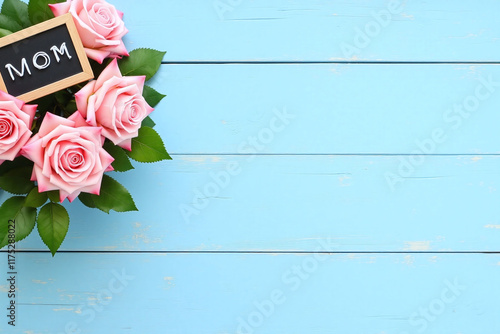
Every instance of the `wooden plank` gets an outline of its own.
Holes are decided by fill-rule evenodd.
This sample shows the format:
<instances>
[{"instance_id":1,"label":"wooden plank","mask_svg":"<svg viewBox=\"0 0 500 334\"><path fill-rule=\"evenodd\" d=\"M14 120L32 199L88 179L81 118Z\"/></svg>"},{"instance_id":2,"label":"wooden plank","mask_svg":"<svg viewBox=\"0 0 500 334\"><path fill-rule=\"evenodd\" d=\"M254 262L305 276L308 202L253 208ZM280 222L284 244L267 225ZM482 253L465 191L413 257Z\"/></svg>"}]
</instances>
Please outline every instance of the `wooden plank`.
<instances>
[{"instance_id":1,"label":"wooden plank","mask_svg":"<svg viewBox=\"0 0 500 334\"><path fill-rule=\"evenodd\" d=\"M461 65L186 65L164 65L152 85L168 95L152 115L171 153L186 154L254 153L277 154L409 154L415 152L430 154L496 154L500 152L500 138L497 125L500 121L500 114L497 110L500 103L500 67L496 65L467 66Z\"/></svg>"},{"instance_id":2,"label":"wooden plank","mask_svg":"<svg viewBox=\"0 0 500 334\"><path fill-rule=\"evenodd\" d=\"M61 334L67 328L84 333L166 333L234 334L249 333L271 334L282 333L350 334L369 333L472 333L497 334L500 330L498 319L500 293L497 284L500 277L500 255L474 254L334 254L330 255L294 254L58 254L53 258L48 254L18 254L18 311L16 328L7 328L5 316L0 325L3 333ZM6 294L2 293L0 299L4 307L8 302ZM6 267L5 256L1 256L1 268ZM1 290L9 290L4 281Z\"/></svg>"},{"instance_id":3,"label":"wooden plank","mask_svg":"<svg viewBox=\"0 0 500 334\"><path fill-rule=\"evenodd\" d=\"M66 250L133 251L195 251L200 250L223 251L269 250L278 251L312 251L317 247L318 239L331 238L330 251L500 251L500 237L499 204L500 200L500 156L428 156L410 172L410 156L175 156L173 161L152 165L139 165L135 171L113 174L135 197L139 212L107 214L85 208L78 201L66 206L70 210L71 226L62 248ZM18 245L24 249L46 249L36 233ZM398 177L392 180L394 189L387 182L387 175Z\"/></svg>"},{"instance_id":4,"label":"wooden plank","mask_svg":"<svg viewBox=\"0 0 500 334\"><path fill-rule=\"evenodd\" d=\"M126 37L126 46L130 49L138 47L152 47L168 51L165 60L170 62L189 61L498 61L497 42L500 37L500 26L496 14L500 9L500 3L494 0L486 0L479 3L473 0L454 1L450 0L424 1L383 0L327 1L319 0L301 1L279 0L217 0L163 1L143 0L139 6L135 0L115 0L116 7L125 12L124 20L130 32Z\"/></svg>"}]
</instances>

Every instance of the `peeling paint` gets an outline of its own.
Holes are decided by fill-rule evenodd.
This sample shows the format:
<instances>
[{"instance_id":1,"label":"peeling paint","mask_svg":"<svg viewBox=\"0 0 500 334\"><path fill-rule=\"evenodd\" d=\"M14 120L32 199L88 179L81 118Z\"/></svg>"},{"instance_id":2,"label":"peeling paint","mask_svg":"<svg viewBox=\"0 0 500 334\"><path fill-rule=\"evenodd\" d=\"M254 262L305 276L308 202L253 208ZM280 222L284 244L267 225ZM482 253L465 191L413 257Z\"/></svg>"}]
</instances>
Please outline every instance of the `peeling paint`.
<instances>
[{"instance_id":1,"label":"peeling paint","mask_svg":"<svg viewBox=\"0 0 500 334\"><path fill-rule=\"evenodd\" d=\"M139 240L146 244L155 243L161 243L163 239L157 238L152 239L143 233L137 233L133 235L132 239L134 239L138 244Z\"/></svg>"},{"instance_id":2,"label":"peeling paint","mask_svg":"<svg viewBox=\"0 0 500 334\"><path fill-rule=\"evenodd\" d=\"M413 20L414 20L414 16L406 13L401 13L401 15L400 13L401 17L407 18Z\"/></svg>"},{"instance_id":3,"label":"peeling paint","mask_svg":"<svg viewBox=\"0 0 500 334\"><path fill-rule=\"evenodd\" d=\"M349 58L341 57L332 57L328 59L331 61L358 61L359 59L360 58L356 55L353 55L353 56Z\"/></svg>"},{"instance_id":4,"label":"peeling paint","mask_svg":"<svg viewBox=\"0 0 500 334\"><path fill-rule=\"evenodd\" d=\"M338 66L336 66L331 68L330 67L329 71L337 75L340 75L341 73L340 69L342 68Z\"/></svg>"},{"instance_id":5,"label":"peeling paint","mask_svg":"<svg viewBox=\"0 0 500 334\"><path fill-rule=\"evenodd\" d=\"M74 308L59 308L58 309L54 309L52 310L58 312L61 311L74 311Z\"/></svg>"},{"instance_id":6,"label":"peeling paint","mask_svg":"<svg viewBox=\"0 0 500 334\"><path fill-rule=\"evenodd\" d=\"M203 156L181 156L180 159L187 162L205 162L205 157Z\"/></svg>"},{"instance_id":7,"label":"peeling paint","mask_svg":"<svg viewBox=\"0 0 500 334\"><path fill-rule=\"evenodd\" d=\"M431 249L430 241L407 241L409 242L405 242L405 245L404 250L409 251L427 251Z\"/></svg>"},{"instance_id":8,"label":"peeling paint","mask_svg":"<svg viewBox=\"0 0 500 334\"><path fill-rule=\"evenodd\" d=\"M164 277L164 279L167 283L167 286L163 289L167 290L175 286L174 279L173 277Z\"/></svg>"},{"instance_id":9,"label":"peeling paint","mask_svg":"<svg viewBox=\"0 0 500 334\"><path fill-rule=\"evenodd\" d=\"M153 243L161 243L163 239L157 238L153 238L153 239L148 237L147 233L151 228L151 226L146 226L132 236L132 239L136 241L138 244L139 240L146 244ZM138 223L136 223L136 227L140 227L142 225L137 226Z\"/></svg>"},{"instance_id":10,"label":"peeling paint","mask_svg":"<svg viewBox=\"0 0 500 334\"><path fill-rule=\"evenodd\" d=\"M407 265L413 265L414 263L414 257L411 255L406 255L404 258L404 259L403 263Z\"/></svg>"},{"instance_id":11,"label":"peeling paint","mask_svg":"<svg viewBox=\"0 0 500 334\"><path fill-rule=\"evenodd\" d=\"M350 186L351 184L351 183L347 181L352 178L348 176L343 176L339 177L339 182L340 186L344 187L346 186Z\"/></svg>"},{"instance_id":12,"label":"peeling paint","mask_svg":"<svg viewBox=\"0 0 500 334\"><path fill-rule=\"evenodd\" d=\"M485 228L494 229L500 229L500 225L489 224L484 226Z\"/></svg>"}]
</instances>

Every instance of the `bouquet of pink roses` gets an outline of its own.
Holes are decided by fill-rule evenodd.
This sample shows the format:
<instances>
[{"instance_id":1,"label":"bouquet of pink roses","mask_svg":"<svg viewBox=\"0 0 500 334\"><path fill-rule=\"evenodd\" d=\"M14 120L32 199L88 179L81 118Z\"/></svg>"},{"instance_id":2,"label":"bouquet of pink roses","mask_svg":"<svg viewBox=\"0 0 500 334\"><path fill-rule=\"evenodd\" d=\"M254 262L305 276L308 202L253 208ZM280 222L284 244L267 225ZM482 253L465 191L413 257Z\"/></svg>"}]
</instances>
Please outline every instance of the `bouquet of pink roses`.
<instances>
[{"instance_id":1,"label":"bouquet of pink roses","mask_svg":"<svg viewBox=\"0 0 500 334\"><path fill-rule=\"evenodd\" d=\"M170 158L159 135L153 128L155 124L149 115L164 96L145 84L159 69L164 53L150 49L138 49L128 53L122 40L123 36L128 32L122 19L124 14L103 0L30 0L28 4L18 0L4 0L0 14L0 38L52 18L70 13L74 22L95 76L93 80L61 90L33 101L23 101L0 90L0 188L12 194L0 207L0 248L27 237L36 226L43 241L54 255L62 243L69 227L69 216L62 203L66 198L70 203L77 198L86 206L99 209L107 213L111 210L122 212L137 210L131 195L123 186L106 173L112 171L124 172L133 168L130 159L141 162L156 162ZM15 233L9 230L9 225L15 221Z\"/></svg>"}]
</instances>

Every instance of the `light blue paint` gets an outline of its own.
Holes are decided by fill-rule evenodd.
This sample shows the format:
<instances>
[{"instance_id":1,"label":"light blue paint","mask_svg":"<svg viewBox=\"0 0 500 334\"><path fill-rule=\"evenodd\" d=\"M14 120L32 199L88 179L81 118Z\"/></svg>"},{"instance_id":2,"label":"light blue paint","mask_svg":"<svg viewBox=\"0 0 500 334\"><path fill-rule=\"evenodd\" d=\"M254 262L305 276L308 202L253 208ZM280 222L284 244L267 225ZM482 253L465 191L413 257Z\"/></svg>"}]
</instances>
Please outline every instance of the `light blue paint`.
<instances>
[{"instance_id":1,"label":"light blue paint","mask_svg":"<svg viewBox=\"0 0 500 334\"><path fill-rule=\"evenodd\" d=\"M127 49L146 46L168 51L165 62L209 62L201 64L164 64L151 85L168 95L152 115L174 160L151 165L136 164L137 170L113 175L132 191L140 211L128 214L91 212L78 203L67 205L73 221L60 253L52 258L36 233L19 243L17 248L36 252L17 254L18 327L7 328L5 314L0 314L0 333L47 334L74 333L162 333L238 334L267 334L330 334L499 333L498 308L499 255L482 252L499 252L500 142L498 135L500 87L485 85L483 80L500 81L500 71L496 64L358 64L362 61L498 62L498 1L407 1L393 19L356 54L342 53L342 45L355 42L357 28L364 29L375 20L372 13L387 9L390 1L295 1L291 0L151 1L115 0L130 31L126 38ZM296 64L210 64L214 61L257 61L296 62ZM0 285L0 309L7 310L7 278ZM220 15L213 5L230 2L231 10ZM0 251L0 267L6 273L7 254ZM313 61L354 62L350 64L305 64ZM458 104L461 111L448 114ZM185 218L187 209L197 212ZM116 280L123 272L131 276ZM285 112L295 117L282 119Z\"/></svg>"},{"instance_id":2,"label":"light blue paint","mask_svg":"<svg viewBox=\"0 0 500 334\"><path fill-rule=\"evenodd\" d=\"M407 154L416 151L433 154L475 154L500 152L500 139L497 135L499 119L498 106L500 102L500 68L496 65L314 65L164 65L154 84L163 87L168 96L152 115L157 123L172 153L206 153L210 154L244 153L248 151L248 138L257 136L270 127L275 108L295 116L283 130L276 133L273 140L262 146L258 153L287 154L361 154ZM432 139L435 129L441 129L443 133L438 141ZM436 144L420 148L428 140L433 140Z\"/></svg>"},{"instance_id":3,"label":"light blue paint","mask_svg":"<svg viewBox=\"0 0 500 334\"><path fill-rule=\"evenodd\" d=\"M137 170L121 174L113 173L133 194L140 212L134 213L105 213L89 210L78 202L66 206L72 218L70 230L62 248L67 250L132 251L150 250L161 251L249 251L269 250L278 251L314 251L322 238L330 238L335 242L326 249L332 251L497 251L500 234L499 207L495 204L500 202L500 158L496 156L430 156L411 174L395 182L393 191L386 180L386 173L397 173L410 157L386 156L259 156L252 160L245 156L174 156L174 160L154 165L139 165ZM18 245L23 248L42 250L46 248L35 233ZM240 173L229 177L226 185L222 176L233 162L240 166ZM197 213L183 215L189 208Z\"/></svg>"},{"instance_id":4,"label":"light blue paint","mask_svg":"<svg viewBox=\"0 0 500 334\"><path fill-rule=\"evenodd\" d=\"M425 333L475 333L498 334L499 291L497 285L500 275L498 255L474 254L411 254L347 254L325 255L317 258L310 254L108 254L59 254L52 260L49 254L23 254L19 256L20 299L19 316L22 322L13 330L3 329L2 333L60 334L70 322L84 333L197 333L206 334L221 333L236 334L240 318L251 324L262 324L253 333L271 334L280 333L354 334L361 333L417 333L426 325ZM426 309L433 320L423 320ZM274 292L279 298L269 306ZM449 289L449 285L456 285L454 292ZM115 278L122 275L122 283ZM264 311L258 305L266 304Z\"/></svg>"},{"instance_id":5,"label":"light blue paint","mask_svg":"<svg viewBox=\"0 0 500 334\"><path fill-rule=\"evenodd\" d=\"M500 37L500 24L497 19L500 3L494 0L486 0L479 3L473 0L461 0L413 1L391 0L402 5L384 27L377 21L375 12L388 11L390 0L368 1L364 0L346 1L311 0L304 1L288 0L193 0L186 1L164 0L160 4L153 0L143 0L138 6L136 0L122 0L114 2L118 8L125 12L125 21L130 32L126 39L128 48L156 46L168 51L165 60L170 61L372 61L497 61L498 48L497 44ZM221 19L214 7L217 2L240 3L229 7L234 9L226 12ZM343 45L360 46L356 52L343 52ZM365 38L359 37L368 30L373 32ZM161 38L151 32L152 28L161 33Z\"/></svg>"}]
</instances>

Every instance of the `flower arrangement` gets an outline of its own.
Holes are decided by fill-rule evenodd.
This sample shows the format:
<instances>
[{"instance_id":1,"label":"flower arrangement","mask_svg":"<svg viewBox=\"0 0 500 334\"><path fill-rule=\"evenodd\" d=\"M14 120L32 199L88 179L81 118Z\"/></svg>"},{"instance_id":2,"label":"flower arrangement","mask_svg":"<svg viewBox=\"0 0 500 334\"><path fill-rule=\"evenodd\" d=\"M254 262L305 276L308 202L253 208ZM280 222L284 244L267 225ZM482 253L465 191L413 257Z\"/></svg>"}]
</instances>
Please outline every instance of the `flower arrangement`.
<instances>
[{"instance_id":1,"label":"flower arrangement","mask_svg":"<svg viewBox=\"0 0 500 334\"><path fill-rule=\"evenodd\" d=\"M150 49L138 49L128 52L122 40L127 31L123 19L123 13L104 0L30 0L28 4L18 0L4 0L0 14L0 38L49 19L70 13L92 67L95 79L56 92L33 101L23 101L0 90L0 188L12 194L0 207L0 248L25 238L37 227L39 235L54 256L65 238L69 225L69 214L62 204L67 198L70 203L78 198L87 207L101 210L107 213L111 211L124 212L138 210L128 190L109 175L111 171L123 172L134 169L130 159L140 162L154 162L170 159L160 136L153 128L155 124L149 115L164 96L145 84L158 70L165 53ZM9 222L15 221L15 235L8 233Z\"/></svg>"}]
</instances>

